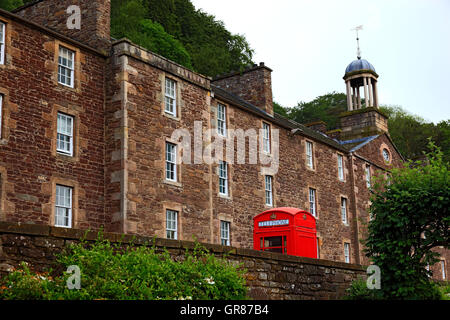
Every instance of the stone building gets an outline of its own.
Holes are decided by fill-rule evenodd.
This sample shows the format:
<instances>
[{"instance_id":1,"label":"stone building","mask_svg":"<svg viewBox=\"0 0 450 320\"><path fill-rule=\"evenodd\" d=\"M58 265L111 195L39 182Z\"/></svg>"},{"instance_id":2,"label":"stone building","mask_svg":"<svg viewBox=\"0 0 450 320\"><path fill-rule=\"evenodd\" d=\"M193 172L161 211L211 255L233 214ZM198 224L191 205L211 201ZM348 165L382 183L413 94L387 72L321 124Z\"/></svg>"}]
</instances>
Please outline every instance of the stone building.
<instances>
[{"instance_id":1,"label":"stone building","mask_svg":"<svg viewBox=\"0 0 450 320\"><path fill-rule=\"evenodd\" d=\"M273 207L296 207L313 212L317 222L319 255L321 259L367 264L360 241L365 235L368 216L370 178L378 172L387 172L404 161L387 133L387 117L378 109L377 74L373 66L363 59L357 59L348 66L344 77L348 99L348 111L341 115L341 128L328 133L321 122L304 126L273 112L271 69L261 63L240 72L223 75L214 79L199 74L123 39L115 40L110 37L110 0L37 0L10 13L0 9L0 106L1 110L0 143L0 221L28 223L97 230L103 227L105 231L190 240L194 236L202 242L252 248L253 216ZM69 29L67 21L73 12L66 9L75 3L81 10L81 29ZM442 266L434 266L438 275L447 270L448 253L442 250ZM220 152L219 142L223 142L225 152Z\"/></svg>"}]
</instances>

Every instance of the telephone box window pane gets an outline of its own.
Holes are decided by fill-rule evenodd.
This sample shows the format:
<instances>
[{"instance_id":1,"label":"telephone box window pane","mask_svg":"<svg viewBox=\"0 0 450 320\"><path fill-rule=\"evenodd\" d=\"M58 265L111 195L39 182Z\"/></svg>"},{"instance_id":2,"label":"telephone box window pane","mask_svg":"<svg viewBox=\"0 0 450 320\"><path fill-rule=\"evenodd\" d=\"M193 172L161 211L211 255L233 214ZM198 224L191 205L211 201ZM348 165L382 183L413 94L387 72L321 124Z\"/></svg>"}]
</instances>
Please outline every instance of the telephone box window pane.
<instances>
[{"instance_id":1,"label":"telephone box window pane","mask_svg":"<svg viewBox=\"0 0 450 320\"><path fill-rule=\"evenodd\" d=\"M286 244L287 244L285 236L277 236L273 237L266 237L262 242L263 246L261 246L261 250L266 251L280 253L286 253Z\"/></svg>"}]
</instances>

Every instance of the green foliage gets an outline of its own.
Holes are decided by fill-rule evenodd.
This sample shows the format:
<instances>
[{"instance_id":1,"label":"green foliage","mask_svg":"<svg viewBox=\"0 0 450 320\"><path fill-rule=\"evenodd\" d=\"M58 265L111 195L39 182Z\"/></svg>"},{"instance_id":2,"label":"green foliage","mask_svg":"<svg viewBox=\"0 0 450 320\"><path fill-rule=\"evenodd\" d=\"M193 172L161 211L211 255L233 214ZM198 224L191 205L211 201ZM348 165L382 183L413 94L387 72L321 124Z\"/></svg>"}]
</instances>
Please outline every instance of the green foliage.
<instances>
[{"instance_id":1,"label":"green foliage","mask_svg":"<svg viewBox=\"0 0 450 320\"><path fill-rule=\"evenodd\" d=\"M289 109L282 106L276 102L274 100L273 104L273 108L274 112L283 116L288 117L288 115Z\"/></svg>"},{"instance_id":2,"label":"green foliage","mask_svg":"<svg viewBox=\"0 0 450 320\"><path fill-rule=\"evenodd\" d=\"M439 286L439 290L441 295L441 300L450 300L450 284L448 281L447 283Z\"/></svg>"},{"instance_id":3,"label":"green foliage","mask_svg":"<svg viewBox=\"0 0 450 320\"><path fill-rule=\"evenodd\" d=\"M245 281L243 277L244 271L226 260L219 259L197 244L193 252L186 251L183 261L179 262L174 261L168 252L157 253L156 249L143 246L137 247L123 247L119 244L113 245L109 242L100 238L90 246L83 242L79 244L73 244L57 258L57 269L66 270L69 265L78 265L81 271L81 290L69 290L66 285L67 281L71 275L61 271L52 277L49 273L39 273L31 272L26 264L9 274L0 285L0 299L77 300L107 299L120 300L166 300L181 299L204 300L214 299L229 300L246 299Z\"/></svg>"},{"instance_id":4,"label":"green foliage","mask_svg":"<svg viewBox=\"0 0 450 320\"><path fill-rule=\"evenodd\" d=\"M246 66L252 64L253 51L243 35L236 34L231 34L225 27L222 21L218 21L215 17L195 8L190 0L145 0L148 11L148 18L161 24L165 30L181 42L188 52L191 57L194 70L202 74L213 77L234 70L241 70Z\"/></svg>"},{"instance_id":5,"label":"green foliage","mask_svg":"<svg viewBox=\"0 0 450 320\"><path fill-rule=\"evenodd\" d=\"M23 5L24 5L24 1L22 0L0 0L0 8L6 10L10 11ZM27 2L26 0L25 3Z\"/></svg>"},{"instance_id":6,"label":"green foliage","mask_svg":"<svg viewBox=\"0 0 450 320\"><path fill-rule=\"evenodd\" d=\"M431 250L439 245L449 249L450 221L449 209L450 205L450 186L449 163L444 161L442 153L433 143L429 142L430 152L426 154L426 161L410 162L402 168L392 170L390 178L386 179L384 175L377 177L373 186L370 211L373 218L370 222L368 228L368 237L365 243L367 256L381 269L382 289L383 297L389 299L435 299L441 297L437 288L430 280L431 273L426 270L426 266L435 264L439 255Z\"/></svg>"},{"instance_id":7,"label":"green foliage","mask_svg":"<svg viewBox=\"0 0 450 320\"><path fill-rule=\"evenodd\" d=\"M327 129L331 130L337 128L339 124L339 114L346 111L347 105L346 94L333 92L318 97L310 102L301 102L296 106L289 110L288 117L299 123L305 124L318 121L324 121L327 125Z\"/></svg>"},{"instance_id":8,"label":"green foliage","mask_svg":"<svg viewBox=\"0 0 450 320\"><path fill-rule=\"evenodd\" d=\"M344 295L344 300L381 300L382 298L381 294L379 290L371 290L367 288L366 280L365 280L361 278L356 279L358 280L353 281L351 285L346 291L347 293L345 297Z\"/></svg>"},{"instance_id":9,"label":"green foliage","mask_svg":"<svg viewBox=\"0 0 450 320\"><path fill-rule=\"evenodd\" d=\"M450 120L440 122L436 125L433 123L429 123L420 117L412 114L397 106L383 106L379 108L389 116L388 125L391 137L402 154L408 159L420 159L428 143L428 138L431 138L442 149L444 158L446 161L450 161Z\"/></svg>"},{"instance_id":10,"label":"green foliage","mask_svg":"<svg viewBox=\"0 0 450 320\"><path fill-rule=\"evenodd\" d=\"M165 31L161 25L146 18L147 14L147 9L143 4L142 0L123 1L121 0L112 0L111 25L111 35L116 38L121 38L126 37L134 43L163 56L184 66L192 69L191 58L189 54L180 42L171 35Z\"/></svg>"}]
</instances>

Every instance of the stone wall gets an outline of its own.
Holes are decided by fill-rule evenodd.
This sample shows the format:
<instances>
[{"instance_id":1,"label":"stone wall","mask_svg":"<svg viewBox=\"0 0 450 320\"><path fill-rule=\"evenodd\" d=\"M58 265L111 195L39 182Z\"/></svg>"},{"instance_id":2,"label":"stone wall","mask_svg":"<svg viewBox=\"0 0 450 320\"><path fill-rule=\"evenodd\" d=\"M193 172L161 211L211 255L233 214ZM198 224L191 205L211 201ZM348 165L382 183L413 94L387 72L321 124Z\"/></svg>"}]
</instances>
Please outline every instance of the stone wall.
<instances>
[{"instance_id":1,"label":"stone wall","mask_svg":"<svg viewBox=\"0 0 450 320\"><path fill-rule=\"evenodd\" d=\"M228 257L232 262L241 263L247 269L246 278L249 296L254 299L267 300L327 299L341 299L352 280L358 277L365 277L365 272L362 266L357 265L298 257L216 245L205 244L205 247L218 256L229 253ZM27 261L34 270L43 271L54 263L56 253L61 252L64 246L72 242L76 242L85 235L88 241L97 239L97 233L83 230L58 228L40 225L6 223L0 221L0 275L4 275L14 267L18 266L21 261ZM155 245L160 248L167 248L174 258L184 255L185 250L194 248L195 243L191 242L162 239L155 239ZM109 233L105 233L104 238L114 242L120 241L126 245L132 241L135 246L153 242L153 238Z\"/></svg>"},{"instance_id":2,"label":"stone wall","mask_svg":"<svg viewBox=\"0 0 450 320\"><path fill-rule=\"evenodd\" d=\"M99 49L105 53L109 53L110 43L110 0L60 0L56 1L48 0L41 0L32 2L13 11L18 15L70 37L90 46ZM74 11L67 9L73 5L78 6L80 15L80 29L73 28L73 29L68 28L68 20L70 25Z\"/></svg>"},{"instance_id":3,"label":"stone wall","mask_svg":"<svg viewBox=\"0 0 450 320\"><path fill-rule=\"evenodd\" d=\"M100 54L58 34L29 23L18 17L6 12L1 12L0 19L6 24L5 51L5 64L0 65L0 93L3 97L2 133L0 138L0 220L4 221L53 225L56 184L72 187L74 191L73 198L74 228L97 228L105 224L104 203L104 70L106 58ZM73 116L73 156L67 156L56 152L57 130L57 116L58 112ZM60 46L75 51L74 62L74 83L73 88L58 83L58 59Z\"/></svg>"}]
</instances>

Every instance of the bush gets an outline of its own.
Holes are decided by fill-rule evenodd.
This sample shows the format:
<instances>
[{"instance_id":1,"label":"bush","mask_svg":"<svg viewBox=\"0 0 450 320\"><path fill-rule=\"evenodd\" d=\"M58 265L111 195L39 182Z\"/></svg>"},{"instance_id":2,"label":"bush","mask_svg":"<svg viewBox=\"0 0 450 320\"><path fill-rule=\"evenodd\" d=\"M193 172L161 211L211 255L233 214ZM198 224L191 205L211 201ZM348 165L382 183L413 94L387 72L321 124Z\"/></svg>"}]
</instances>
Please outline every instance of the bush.
<instances>
[{"instance_id":1,"label":"bush","mask_svg":"<svg viewBox=\"0 0 450 320\"><path fill-rule=\"evenodd\" d=\"M177 299L210 300L214 299L229 300L240 300L246 298L245 280L243 276L245 271L226 260L217 258L208 252L198 244L192 252L186 251L183 261L179 262L174 261L166 250L161 253L156 253L156 248L144 246L123 248L119 245L113 245L108 241L100 238L89 247L86 242L71 245L61 254L57 258L57 269L64 270L60 272L49 271L44 273L31 272L27 264L22 263L20 268L12 272L0 282L0 299L41 300L53 300L57 299L72 300L91 300L102 299L125 300L170 300ZM68 290L67 281L72 274L65 272L70 265L77 265L81 272L81 289Z\"/></svg>"},{"instance_id":2,"label":"bush","mask_svg":"<svg viewBox=\"0 0 450 320\"><path fill-rule=\"evenodd\" d=\"M378 300L382 299L382 296L380 290L371 290L367 288L366 280L365 280L361 278L357 278L359 279L353 281L351 285L347 290L347 294L348 295L344 296L344 300Z\"/></svg>"},{"instance_id":3,"label":"bush","mask_svg":"<svg viewBox=\"0 0 450 320\"><path fill-rule=\"evenodd\" d=\"M390 176L387 181L382 173L373 183L370 212L372 217L368 227L368 237L364 243L366 247L366 254L381 270L382 285L381 290L385 299L418 299L422 300L439 299L440 295L438 288L431 280L432 273L427 270L427 266L431 266L439 261L439 254L432 249L440 246L449 249L450 227L450 184L449 163L444 161L442 152L430 141L429 147L431 152L426 154L427 159L423 162L410 162L404 168L392 169Z\"/></svg>"}]
</instances>

